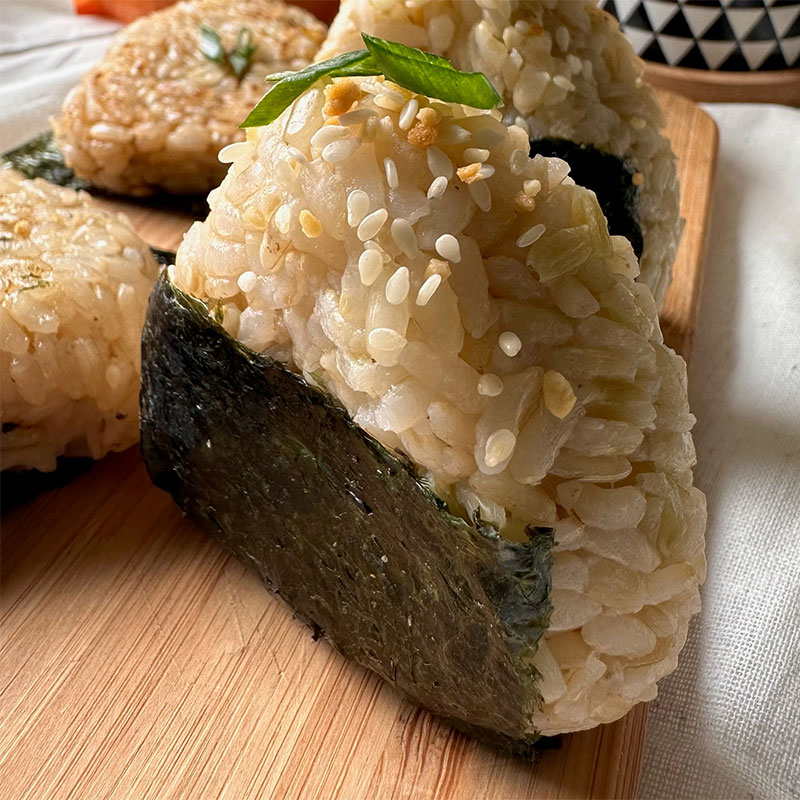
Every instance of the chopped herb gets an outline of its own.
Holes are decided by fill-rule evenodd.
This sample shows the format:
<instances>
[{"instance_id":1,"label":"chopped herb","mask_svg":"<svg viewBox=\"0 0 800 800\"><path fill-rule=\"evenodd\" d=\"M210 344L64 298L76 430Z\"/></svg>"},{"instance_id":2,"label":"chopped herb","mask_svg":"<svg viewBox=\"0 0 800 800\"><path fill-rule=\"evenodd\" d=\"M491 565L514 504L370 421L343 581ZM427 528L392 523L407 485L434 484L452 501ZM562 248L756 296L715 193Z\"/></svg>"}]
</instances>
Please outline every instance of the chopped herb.
<instances>
[{"instance_id":1,"label":"chopped herb","mask_svg":"<svg viewBox=\"0 0 800 800\"><path fill-rule=\"evenodd\" d=\"M223 67L229 68L237 78L240 81L249 68L252 57L256 49L252 42L252 31L248 28L242 27L238 34L236 46L232 51L228 52L224 49L221 38L215 30L208 25L200 24L200 50L205 57Z\"/></svg>"},{"instance_id":2,"label":"chopped herb","mask_svg":"<svg viewBox=\"0 0 800 800\"><path fill-rule=\"evenodd\" d=\"M223 305L221 300L218 300L214 308L213 313L213 319L218 323L216 324L222 325L224 320L224 310Z\"/></svg>"},{"instance_id":3,"label":"chopped herb","mask_svg":"<svg viewBox=\"0 0 800 800\"><path fill-rule=\"evenodd\" d=\"M275 119L296 99L320 80L328 78L382 75L395 83L412 91L443 100L486 109L497 107L503 101L484 74L478 72L468 73L457 70L444 58L396 43L362 34L367 49L349 52L310 66L298 72L282 72L268 76L267 80L276 82L239 127L245 128L269 124Z\"/></svg>"}]
</instances>

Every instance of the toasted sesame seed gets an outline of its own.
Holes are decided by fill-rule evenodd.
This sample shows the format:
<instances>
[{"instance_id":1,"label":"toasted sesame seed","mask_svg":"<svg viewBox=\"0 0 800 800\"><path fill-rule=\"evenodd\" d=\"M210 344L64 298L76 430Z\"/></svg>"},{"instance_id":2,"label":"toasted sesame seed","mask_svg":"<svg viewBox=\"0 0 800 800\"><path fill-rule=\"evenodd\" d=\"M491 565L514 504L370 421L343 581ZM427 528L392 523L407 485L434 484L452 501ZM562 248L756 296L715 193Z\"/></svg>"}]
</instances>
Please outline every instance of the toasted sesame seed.
<instances>
[{"instance_id":1,"label":"toasted sesame seed","mask_svg":"<svg viewBox=\"0 0 800 800\"><path fill-rule=\"evenodd\" d=\"M337 140L349 136L350 132L347 127L336 125L324 125L316 131L310 140L311 147L322 149L327 145Z\"/></svg>"},{"instance_id":2,"label":"toasted sesame seed","mask_svg":"<svg viewBox=\"0 0 800 800\"><path fill-rule=\"evenodd\" d=\"M541 190L541 182L537 179L532 179L524 181L523 186L524 195L525 194L531 197L535 197Z\"/></svg>"},{"instance_id":3,"label":"toasted sesame seed","mask_svg":"<svg viewBox=\"0 0 800 800\"><path fill-rule=\"evenodd\" d=\"M368 286L373 284L380 274L383 268L383 259L380 251L373 249L365 249L359 257L358 265L359 275L363 285Z\"/></svg>"},{"instance_id":4,"label":"toasted sesame seed","mask_svg":"<svg viewBox=\"0 0 800 800\"><path fill-rule=\"evenodd\" d=\"M448 179L443 176L439 176L434 178L429 187L427 193L427 198L432 199L441 197L446 191L448 184Z\"/></svg>"},{"instance_id":5,"label":"toasted sesame seed","mask_svg":"<svg viewBox=\"0 0 800 800\"><path fill-rule=\"evenodd\" d=\"M563 419L572 411L577 399L570 384L562 374L553 370L547 370L543 377L542 391L544 403L547 410L559 419Z\"/></svg>"},{"instance_id":6,"label":"toasted sesame seed","mask_svg":"<svg viewBox=\"0 0 800 800\"><path fill-rule=\"evenodd\" d=\"M489 158L490 152L488 149L472 147L465 149L463 154L465 159L468 163L473 162L484 162Z\"/></svg>"},{"instance_id":7,"label":"toasted sesame seed","mask_svg":"<svg viewBox=\"0 0 800 800\"><path fill-rule=\"evenodd\" d=\"M484 459L487 467L494 468L510 457L516 445L516 437L513 432L507 429L498 429L491 434L486 441Z\"/></svg>"},{"instance_id":8,"label":"toasted sesame seed","mask_svg":"<svg viewBox=\"0 0 800 800\"><path fill-rule=\"evenodd\" d=\"M291 225L291 208L289 205L283 204L276 211L274 217L275 224L278 230L282 234L287 234Z\"/></svg>"},{"instance_id":9,"label":"toasted sesame seed","mask_svg":"<svg viewBox=\"0 0 800 800\"><path fill-rule=\"evenodd\" d=\"M241 274L237 280L237 285L242 292L249 293L254 289L257 283L257 275L252 271L246 271Z\"/></svg>"},{"instance_id":10,"label":"toasted sesame seed","mask_svg":"<svg viewBox=\"0 0 800 800\"><path fill-rule=\"evenodd\" d=\"M352 137L332 142L324 147L322 154L322 159L329 163L339 163L347 159L357 150L361 143L360 139L356 137Z\"/></svg>"},{"instance_id":11,"label":"toasted sesame seed","mask_svg":"<svg viewBox=\"0 0 800 800\"><path fill-rule=\"evenodd\" d=\"M398 127L402 130L408 130L413 123L419 110L419 101L415 98L410 98L403 106L399 115L398 122Z\"/></svg>"},{"instance_id":12,"label":"toasted sesame seed","mask_svg":"<svg viewBox=\"0 0 800 800\"><path fill-rule=\"evenodd\" d=\"M393 159L388 157L384 159L384 169L387 182L390 188L394 189L399 186L399 178L396 164Z\"/></svg>"},{"instance_id":13,"label":"toasted sesame seed","mask_svg":"<svg viewBox=\"0 0 800 800\"><path fill-rule=\"evenodd\" d=\"M574 85L567 77L560 75L555 75L553 78L553 83L557 86L567 91L571 91L575 89Z\"/></svg>"},{"instance_id":14,"label":"toasted sesame seed","mask_svg":"<svg viewBox=\"0 0 800 800\"><path fill-rule=\"evenodd\" d=\"M397 305L403 302L407 298L409 291L409 269L405 266L400 266L387 281L385 288L385 295L388 302L392 305Z\"/></svg>"},{"instance_id":15,"label":"toasted sesame seed","mask_svg":"<svg viewBox=\"0 0 800 800\"><path fill-rule=\"evenodd\" d=\"M377 116L377 112L369 108L359 108L349 111L339 116L339 126L351 126L363 123L369 119Z\"/></svg>"},{"instance_id":16,"label":"toasted sesame seed","mask_svg":"<svg viewBox=\"0 0 800 800\"><path fill-rule=\"evenodd\" d=\"M454 170L453 165L449 158L435 145L430 145L426 151L426 156L429 169L432 174L436 177L442 176L449 180L452 178Z\"/></svg>"},{"instance_id":17,"label":"toasted sesame seed","mask_svg":"<svg viewBox=\"0 0 800 800\"><path fill-rule=\"evenodd\" d=\"M518 247L527 247L539 239L544 233L546 229L544 224L539 223L531 227L521 234L516 243Z\"/></svg>"},{"instance_id":18,"label":"toasted sesame seed","mask_svg":"<svg viewBox=\"0 0 800 800\"><path fill-rule=\"evenodd\" d=\"M505 354L510 357L515 357L520 351L522 347L521 341L518 335L510 331L506 331L501 333L498 339L498 345Z\"/></svg>"},{"instance_id":19,"label":"toasted sesame seed","mask_svg":"<svg viewBox=\"0 0 800 800\"><path fill-rule=\"evenodd\" d=\"M482 211L487 212L491 210L492 204L492 195L487 183L484 181L477 181L468 185L469 192L473 200Z\"/></svg>"},{"instance_id":20,"label":"toasted sesame seed","mask_svg":"<svg viewBox=\"0 0 800 800\"><path fill-rule=\"evenodd\" d=\"M403 218L396 218L391 225L391 234L394 241L401 250L410 258L415 258L419 253L416 235L413 227L409 221Z\"/></svg>"},{"instance_id":21,"label":"toasted sesame seed","mask_svg":"<svg viewBox=\"0 0 800 800\"><path fill-rule=\"evenodd\" d=\"M452 234L443 234L436 239L435 244L435 250L441 257L453 263L460 263L461 257L460 246L457 239Z\"/></svg>"},{"instance_id":22,"label":"toasted sesame seed","mask_svg":"<svg viewBox=\"0 0 800 800\"><path fill-rule=\"evenodd\" d=\"M639 187L643 185L645 180L644 174L640 172L636 172L632 177L632 181L633 185Z\"/></svg>"},{"instance_id":23,"label":"toasted sesame seed","mask_svg":"<svg viewBox=\"0 0 800 800\"><path fill-rule=\"evenodd\" d=\"M556 43L562 52L566 52L569 49L570 35L568 30L565 26L561 25L556 28L555 35Z\"/></svg>"},{"instance_id":24,"label":"toasted sesame seed","mask_svg":"<svg viewBox=\"0 0 800 800\"><path fill-rule=\"evenodd\" d=\"M493 373L484 373L479 379L477 387L478 393L484 396L494 397L500 395L504 388L502 379Z\"/></svg>"},{"instance_id":25,"label":"toasted sesame seed","mask_svg":"<svg viewBox=\"0 0 800 800\"><path fill-rule=\"evenodd\" d=\"M306 165L308 162L308 160L304 153L295 146L288 146L287 151L292 158L300 165Z\"/></svg>"},{"instance_id":26,"label":"toasted sesame seed","mask_svg":"<svg viewBox=\"0 0 800 800\"><path fill-rule=\"evenodd\" d=\"M309 211L304 209L299 213L299 220L303 233L309 238L317 238L323 231L320 221Z\"/></svg>"},{"instance_id":27,"label":"toasted sesame seed","mask_svg":"<svg viewBox=\"0 0 800 800\"><path fill-rule=\"evenodd\" d=\"M218 159L220 163L227 164L233 163L234 160L239 157L246 154L253 146L248 142L244 141L245 142L235 142L222 147L218 154Z\"/></svg>"},{"instance_id":28,"label":"toasted sesame seed","mask_svg":"<svg viewBox=\"0 0 800 800\"><path fill-rule=\"evenodd\" d=\"M429 276L423 283L419 290L415 301L416 305L421 307L426 305L435 293L442 281L442 276L436 273Z\"/></svg>"},{"instance_id":29,"label":"toasted sesame seed","mask_svg":"<svg viewBox=\"0 0 800 800\"><path fill-rule=\"evenodd\" d=\"M369 196L363 190L357 189L350 192L347 198L347 220L350 227L356 227L363 219L366 215L369 209Z\"/></svg>"},{"instance_id":30,"label":"toasted sesame seed","mask_svg":"<svg viewBox=\"0 0 800 800\"><path fill-rule=\"evenodd\" d=\"M365 216L359 225L357 231L357 236L361 241L365 241L376 236L383 226L388 217L388 211L384 208L380 208Z\"/></svg>"}]
</instances>

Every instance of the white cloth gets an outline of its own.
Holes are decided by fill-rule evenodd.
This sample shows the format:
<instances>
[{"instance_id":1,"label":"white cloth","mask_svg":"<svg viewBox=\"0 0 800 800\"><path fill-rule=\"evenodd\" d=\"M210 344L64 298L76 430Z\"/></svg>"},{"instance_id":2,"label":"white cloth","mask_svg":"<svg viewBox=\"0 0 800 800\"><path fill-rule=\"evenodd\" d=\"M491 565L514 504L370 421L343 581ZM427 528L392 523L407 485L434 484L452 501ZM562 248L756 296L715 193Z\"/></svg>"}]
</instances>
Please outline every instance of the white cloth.
<instances>
[{"instance_id":1,"label":"white cloth","mask_svg":"<svg viewBox=\"0 0 800 800\"><path fill-rule=\"evenodd\" d=\"M800 797L800 199L800 111L768 106L719 105L706 107L720 126L721 147L702 297L690 373L691 406L699 421L695 433L699 463L695 478L709 500L708 579L703 591L704 609L693 625L678 671L662 682L658 699L650 705L640 796L654 800L748 800L781 800ZM76 78L100 57L117 25L108 21L71 15L69 0L0 0L0 151L20 143L43 129Z\"/></svg>"}]
</instances>

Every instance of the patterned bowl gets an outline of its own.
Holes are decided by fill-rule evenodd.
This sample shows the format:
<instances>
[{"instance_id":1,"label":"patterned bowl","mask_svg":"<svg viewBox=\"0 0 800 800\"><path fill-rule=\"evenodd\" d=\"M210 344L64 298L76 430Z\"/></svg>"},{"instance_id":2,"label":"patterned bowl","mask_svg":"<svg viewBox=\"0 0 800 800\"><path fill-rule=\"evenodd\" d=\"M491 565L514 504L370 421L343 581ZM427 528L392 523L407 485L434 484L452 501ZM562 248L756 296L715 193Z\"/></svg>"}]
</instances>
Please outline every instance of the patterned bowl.
<instances>
[{"instance_id":1,"label":"patterned bowl","mask_svg":"<svg viewBox=\"0 0 800 800\"><path fill-rule=\"evenodd\" d=\"M638 55L647 61L683 68L740 72L790 69L800 66L800 2L796 0L601 0L600 6L616 17Z\"/></svg>"}]
</instances>

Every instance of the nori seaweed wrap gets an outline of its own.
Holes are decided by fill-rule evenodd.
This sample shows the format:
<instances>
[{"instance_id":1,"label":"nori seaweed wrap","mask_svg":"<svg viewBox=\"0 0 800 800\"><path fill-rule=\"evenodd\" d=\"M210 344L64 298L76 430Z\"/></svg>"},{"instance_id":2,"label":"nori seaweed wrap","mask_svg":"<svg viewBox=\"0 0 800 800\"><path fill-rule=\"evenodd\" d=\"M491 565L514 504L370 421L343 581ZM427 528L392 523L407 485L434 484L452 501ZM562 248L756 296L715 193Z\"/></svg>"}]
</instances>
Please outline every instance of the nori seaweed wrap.
<instances>
[{"instance_id":1,"label":"nori seaweed wrap","mask_svg":"<svg viewBox=\"0 0 800 800\"><path fill-rule=\"evenodd\" d=\"M565 161L530 155L527 131L503 124L501 115L417 95L381 77L331 79L305 93L271 125L250 129L222 185L209 196L210 215L193 226L151 299L143 342L142 447L151 475L196 520L246 562L343 653L374 670L415 701L487 738L524 752L538 735L577 730L613 720L656 693L656 681L675 668L704 575L704 498L692 485L693 456L684 361L663 344L652 293L636 279L639 266L628 239L610 234L594 193L574 184Z\"/></svg>"}]
</instances>

